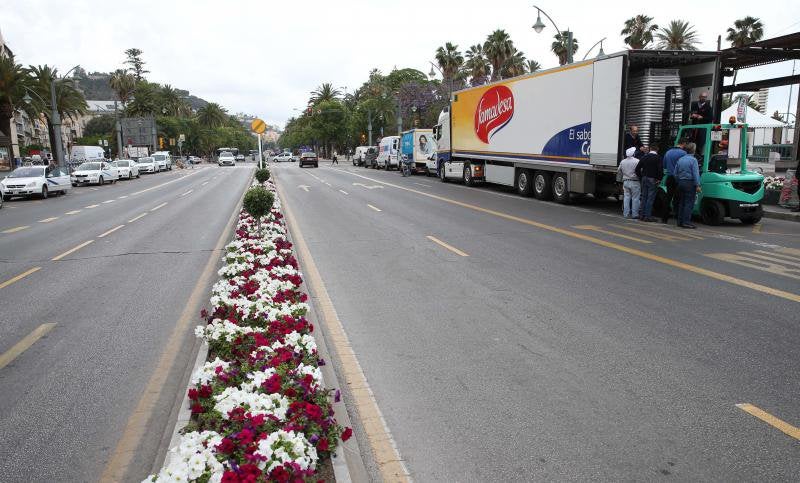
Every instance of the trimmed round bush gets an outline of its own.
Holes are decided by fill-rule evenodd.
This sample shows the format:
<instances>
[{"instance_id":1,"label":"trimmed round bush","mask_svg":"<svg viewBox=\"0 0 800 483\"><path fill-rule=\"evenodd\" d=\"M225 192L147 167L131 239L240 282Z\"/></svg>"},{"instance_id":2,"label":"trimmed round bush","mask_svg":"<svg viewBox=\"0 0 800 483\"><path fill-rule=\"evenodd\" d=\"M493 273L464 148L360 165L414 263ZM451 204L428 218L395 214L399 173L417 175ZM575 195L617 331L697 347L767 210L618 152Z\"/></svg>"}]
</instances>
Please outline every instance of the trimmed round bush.
<instances>
[{"instance_id":1,"label":"trimmed round bush","mask_svg":"<svg viewBox=\"0 0 800 483\"><path fill-rule=\"evenodd\" d=\"M260 168L262 169L257 169L255 173L255 177L258 182L262 184L266 182L270 177L270 170L267 168Z\"/></svg>"},{"instance_id":2,"label":"trimmed round bush","mask_svg":"<svg viewBox=\"0 0 800 483\"><path fill-rule=\"evenodd\" d=\"M274 202L274 196L272 192L260 186L255 186L248 190L244 197L243 204L244 209L252 216L259 220L270 212Z\"/></svg>"}]
</instances>

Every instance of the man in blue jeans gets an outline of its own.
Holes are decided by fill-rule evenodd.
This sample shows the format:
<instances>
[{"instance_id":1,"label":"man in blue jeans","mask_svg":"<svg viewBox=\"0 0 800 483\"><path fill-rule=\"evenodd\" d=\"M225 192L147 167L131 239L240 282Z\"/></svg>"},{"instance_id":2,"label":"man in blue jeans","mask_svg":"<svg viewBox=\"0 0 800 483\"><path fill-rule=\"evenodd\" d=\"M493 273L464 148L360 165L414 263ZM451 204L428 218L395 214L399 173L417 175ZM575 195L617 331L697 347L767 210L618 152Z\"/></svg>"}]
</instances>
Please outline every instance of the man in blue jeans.
<instances>
[{"instance_id":1,"label":"man in blue jeans","mask_svg":"<svg viewBox=\"0 0 800 483\"><path fill-rule=\"evenodd\" d=\"M678 159L675 166L674 176L678 184L678 191L679 197L677 223L679 227L691 229L697 228L691 222L691 218L696 196L701 190L699 169L698 162L694 155L696 150L696 143L687 143L685 147L687 154Z\"/></svg>"},{"instance_id":2,"label":"man in blue jeans","mask_svg":"<svg viewBox=\"0 0 800 483\"><path fill-rule=\"evenodd\" d=\"M657 219L652 217L652 209L660 182L663 175L663 164L661 156L657 152L655 147L650 147L649 152L642 156L637 166L635 171L641 182L642 196L642 203L640 219L647 222L653 222Z\"/></svg>"}]
</instances>

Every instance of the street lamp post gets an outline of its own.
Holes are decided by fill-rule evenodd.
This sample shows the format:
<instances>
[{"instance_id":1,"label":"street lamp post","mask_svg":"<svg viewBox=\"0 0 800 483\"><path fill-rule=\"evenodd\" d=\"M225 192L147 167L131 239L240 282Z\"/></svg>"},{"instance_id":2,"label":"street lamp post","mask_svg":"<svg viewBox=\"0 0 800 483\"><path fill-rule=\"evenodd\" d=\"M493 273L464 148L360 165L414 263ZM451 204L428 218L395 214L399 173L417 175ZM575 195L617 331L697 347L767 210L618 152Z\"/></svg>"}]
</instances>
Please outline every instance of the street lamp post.
<instances>
[{"instance_id":1,"label":"street lamp post","mask_svg":"<svg viewBox=\"0 0 800 483\"><path fill-rule=\"evenodd\" d=\"M442 69L433 62L429 61L432 67L429 73L429 77L435 77L436 73L434 69L438 70L444 80L446 76L445 75ZM448 102L452 95L452 79L448 78Z\"/></svg>"},{"instance_id":2,"label":"street lamp post","mask_svg":"<svg viewBox=\"0 0 800 483\"><path fill-rule=\"evenodd\" d=\"M594 48L595 47L599 44L600 48L598 53L598 57L601 57L605 55L604 50L603 52L602 42L606 40L606 36L597 42L587 51L582 60L585 60Z\"/></svg>"},{"instance_id":3,"label":"street lamp post","mask_svg":"<svg viewBox=\"0 0 800 483\"><path fill-rule=\"evenodd\" d=\"M547 19L551 22L556 29L560 38L565 33L567 36L567 50L566 63L569 64L573 62L573 33L569 30L564 31L560 30L549 15L545 11L534 5L537 10L537 19L533 27L536 33L541 33L545 26L541 19L541 14L544 14Z\"/></svg>"}]
</instances>

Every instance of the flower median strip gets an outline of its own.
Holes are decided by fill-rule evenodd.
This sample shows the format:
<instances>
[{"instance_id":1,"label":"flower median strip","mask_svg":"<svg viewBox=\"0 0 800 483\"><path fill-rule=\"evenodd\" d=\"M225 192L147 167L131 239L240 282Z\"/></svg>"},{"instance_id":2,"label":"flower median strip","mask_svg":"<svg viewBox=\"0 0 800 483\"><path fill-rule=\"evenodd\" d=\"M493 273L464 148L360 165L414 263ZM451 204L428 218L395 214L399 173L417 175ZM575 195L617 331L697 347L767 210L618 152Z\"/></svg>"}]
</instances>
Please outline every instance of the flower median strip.
<instances>
[{"instance_id":1,"label":"flower median strip","mask_svg":"<svg viewBox=\"0 0 800 483\"><path fill-rule=\"evenodd\" d=\"M208 361L191 377L188 397L191 402L192 420L184 429L179 444L170 450L165 468L145 481L317 481L321 464L335 452L339 439L347 440L353 431L340 427L334 418L331 399L339 399L339 392L324 388L320 367L324 362L318 355L312 325L304 318L308 310L307 295L299 290L302 280L278 203L274 196L275 186L268 180L250 191L264 190L252 199L274 201L264 217L257 219L242 210L233 241L226 246L223 266L218 272L221 278L212 288L211 309L202 313L207 323L196 328L195 334L209 345Z\"/></svg>"}]
</instances>

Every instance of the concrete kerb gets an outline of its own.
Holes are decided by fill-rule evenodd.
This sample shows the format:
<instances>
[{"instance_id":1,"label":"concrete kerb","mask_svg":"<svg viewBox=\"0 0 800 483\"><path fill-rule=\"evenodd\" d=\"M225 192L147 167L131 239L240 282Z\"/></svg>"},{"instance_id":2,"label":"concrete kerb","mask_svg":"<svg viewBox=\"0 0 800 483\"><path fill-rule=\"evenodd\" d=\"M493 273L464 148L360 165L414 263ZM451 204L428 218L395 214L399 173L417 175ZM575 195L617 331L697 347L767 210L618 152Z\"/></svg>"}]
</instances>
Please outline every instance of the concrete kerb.
<instances>
[{"instance_id":1,"label":"concrete kerb","mask_svg":"<svg viewBox=\"0 0 800 483\"><path fill-rule=\"evenodd\" d=\"M784 208L777 208L766 205L763 208L763 217L768 218L775 219L779 219L797 222L800 222L800 212L793 212L788 209Z\"/></svg>"}]
</instances>

